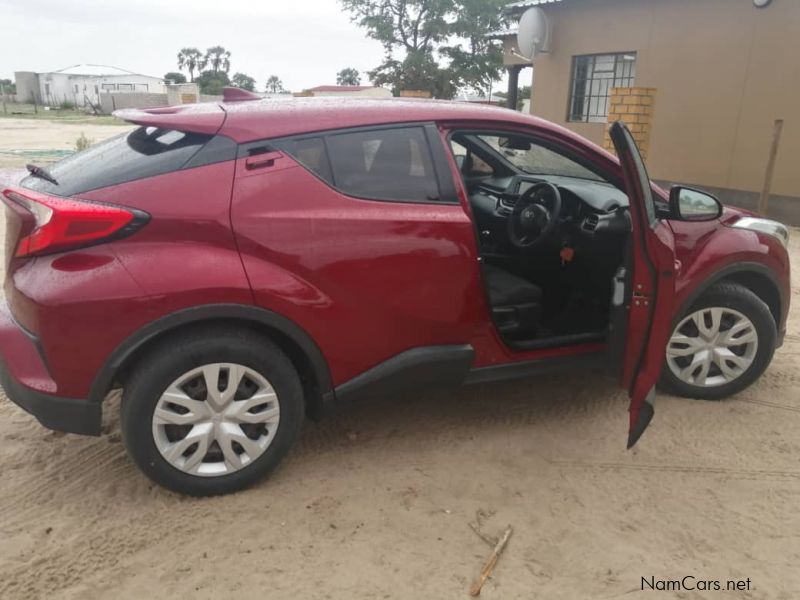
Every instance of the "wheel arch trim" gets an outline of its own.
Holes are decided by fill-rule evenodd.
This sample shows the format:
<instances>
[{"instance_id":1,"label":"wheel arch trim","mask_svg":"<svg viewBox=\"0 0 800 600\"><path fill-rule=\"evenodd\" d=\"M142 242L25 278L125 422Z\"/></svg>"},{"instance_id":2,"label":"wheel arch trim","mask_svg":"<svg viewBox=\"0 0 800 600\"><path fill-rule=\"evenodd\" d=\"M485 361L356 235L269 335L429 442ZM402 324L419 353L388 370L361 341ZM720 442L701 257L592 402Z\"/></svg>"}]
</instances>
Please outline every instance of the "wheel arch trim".
<instances>
[{"instance_id":1,"label":"wheel arch trim","mask_svg":"<svg viewBox=\"0 0 800 600\"><path fill-rule=\"evenodd\" d=\"M730 265L712 273L699 284L695 286L675 312L672 325L673 330L682 317L697 300L714 285L726 280L732 281L746 287L758 295L767 305L776 323L776 327L779 332L783 329L784 324L783 313L788 301L777 277L773 271L765 265L757 262L743 262ZM743 276L754 275L765 278L772 287L776 295L778 306L771 306L769 300L764 298L757 292L740 281L737 281L737 276Z\"/></svg>"},{"instance_id":2,"label":"wheel arch trim","mask_svg":"<svg viewBox=\"0 0 800 600\"><path fill-rule=\"evenodd\" d=\"M286 337L298 347L308 360L320 392L322 405L316 408L326 413L331 410L334 399L331 375L327 362L320 348L309 334L293 321L277 313L256 306L227 303L196 306L180 310L164 316L142 327L122 341L108 357L91 384L88 400L101 403L119 372L137 352L147 344L181 327L195 323L200 324L217 320L234 320L253 323L275 330Z\"/></svg>"}]
</instances>

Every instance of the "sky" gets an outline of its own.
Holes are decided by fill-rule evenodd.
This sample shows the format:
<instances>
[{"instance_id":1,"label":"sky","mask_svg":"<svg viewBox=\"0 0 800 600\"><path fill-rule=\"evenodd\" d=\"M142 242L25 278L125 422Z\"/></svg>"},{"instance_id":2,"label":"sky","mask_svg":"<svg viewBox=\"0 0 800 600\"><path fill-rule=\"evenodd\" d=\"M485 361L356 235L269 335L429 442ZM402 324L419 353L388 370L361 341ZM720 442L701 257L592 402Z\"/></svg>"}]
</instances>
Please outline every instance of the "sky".
<instances>
[{"instance_id":1,"label":"sky","mask_svg":"<svg viewBox=\"0 0 800 600\"><path fill-rule=\"evenodd\" d=\"M159 78L169 71L177 71L177 52L184 47L197 47L203 51L210 46L221 45L231 52L231 73L242 72L256 78L258 89L264 89L266 78L274 74L281 78L286 88L293 91L336 82L336 73L344 67L353 67L362 72L362 83L368 83L365 73L379 64L383 56L382 47L353 23L335 0L0 0L0 78L13 79L14 71L47 72L82 63L110 65Z\"/></svg>"}]
</instances>

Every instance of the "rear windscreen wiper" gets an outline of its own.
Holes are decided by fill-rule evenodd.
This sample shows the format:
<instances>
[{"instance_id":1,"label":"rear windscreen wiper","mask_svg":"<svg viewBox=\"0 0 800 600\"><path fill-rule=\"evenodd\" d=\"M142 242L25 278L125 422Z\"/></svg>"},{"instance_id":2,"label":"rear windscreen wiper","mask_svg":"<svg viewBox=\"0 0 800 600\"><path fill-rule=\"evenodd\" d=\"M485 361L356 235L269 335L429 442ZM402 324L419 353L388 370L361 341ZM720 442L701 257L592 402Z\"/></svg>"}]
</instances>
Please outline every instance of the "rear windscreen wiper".
<instances>
[{"instance_id":1,"label":"rear windscreen wiper","mask_svg":"<svg viewBox=\"0 0 800 600\"><path fill-rule=\"evenodd\" d=\"M27 164L26 167L29 172L32 176L40 178L49 182L55 185L59 185L58 182L48 170L43 167L32 164Z\"/></svg>"}]
</instances>

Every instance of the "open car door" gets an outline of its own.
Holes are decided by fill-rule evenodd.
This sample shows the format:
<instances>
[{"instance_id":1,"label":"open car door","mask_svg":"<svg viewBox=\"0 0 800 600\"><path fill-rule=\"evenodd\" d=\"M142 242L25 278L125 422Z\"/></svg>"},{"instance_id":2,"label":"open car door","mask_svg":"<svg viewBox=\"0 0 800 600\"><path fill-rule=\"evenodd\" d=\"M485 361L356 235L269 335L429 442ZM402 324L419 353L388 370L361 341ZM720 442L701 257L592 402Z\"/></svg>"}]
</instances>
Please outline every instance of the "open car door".
<instances>
[{"instance_id":1,"label":"open car door","mask_svg":"<svg viewBox=\"0 0 800 600\"><path fill-rule=\"evenodd\" d=\"M662 368L672 320L675 272L673 231L659 219L651 185L641 155L629 130L622 122L616 122L610 126L610 134L622 167L624 187L629 199L632 233L626 268L618 275L616 283L620 287L612 308L617 313L611 322L623 325L613 329L611 335L611 348L617 347L621 353L621 384L630 392L628 449L635 444L649 424L654 414L655 386Z\"/></svg>"}]
</instances>

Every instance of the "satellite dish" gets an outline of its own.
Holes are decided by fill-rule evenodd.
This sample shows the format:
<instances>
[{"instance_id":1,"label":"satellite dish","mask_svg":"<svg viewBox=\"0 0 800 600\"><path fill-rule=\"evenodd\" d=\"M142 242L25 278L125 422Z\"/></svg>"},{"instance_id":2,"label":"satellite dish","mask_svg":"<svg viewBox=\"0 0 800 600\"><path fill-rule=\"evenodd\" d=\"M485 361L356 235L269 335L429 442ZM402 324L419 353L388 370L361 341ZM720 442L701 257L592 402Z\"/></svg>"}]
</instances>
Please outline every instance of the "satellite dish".
<instances>
[{"instance_id":1,"label":"satellite dish","mask_svg":"<svg viewBox=\"0 0 800 600\"><path fill-rule=\"evenodd\" d=\"M517 36L517 45L521 56L529 60L533 60L536 55L541 52L549 52L550 42L550 29L548 20L543 10L537 7L533 7L524 12L520 19Z\"/></svg>"}]
</instances>

